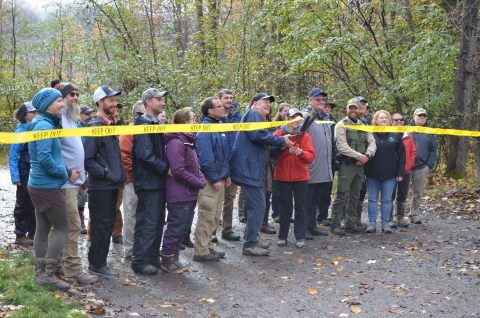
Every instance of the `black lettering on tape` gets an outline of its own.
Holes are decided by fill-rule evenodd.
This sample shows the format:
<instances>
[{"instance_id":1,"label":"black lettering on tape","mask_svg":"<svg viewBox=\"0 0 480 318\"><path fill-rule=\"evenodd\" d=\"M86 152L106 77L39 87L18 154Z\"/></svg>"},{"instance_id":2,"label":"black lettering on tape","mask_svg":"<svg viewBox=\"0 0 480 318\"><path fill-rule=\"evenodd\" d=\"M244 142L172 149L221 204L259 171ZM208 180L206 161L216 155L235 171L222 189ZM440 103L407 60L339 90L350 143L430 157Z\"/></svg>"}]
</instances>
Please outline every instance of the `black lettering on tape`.
<instances>
[{"instance_id":1,"label":"black lettering on tape","mask_svg":"<svg viewBox=\"0 0 480 318\"><path fill-rule=\"evenodd\" d=\"M210 131L210 125L208 124L202 126L202 131Z\"/></svg>"}]
</instances>

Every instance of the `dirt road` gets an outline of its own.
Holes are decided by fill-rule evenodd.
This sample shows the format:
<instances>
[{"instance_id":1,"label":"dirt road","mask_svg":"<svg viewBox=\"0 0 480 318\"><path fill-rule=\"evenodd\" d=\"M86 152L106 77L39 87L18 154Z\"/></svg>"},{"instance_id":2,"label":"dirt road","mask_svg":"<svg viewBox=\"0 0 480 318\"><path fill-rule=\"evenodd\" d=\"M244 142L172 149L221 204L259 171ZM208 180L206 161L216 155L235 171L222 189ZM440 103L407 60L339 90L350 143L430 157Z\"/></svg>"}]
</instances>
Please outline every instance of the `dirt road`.
<instances>
[{"instance_id":1,"label":"dirt road","mask_svg":"<svg viewBox=\"0 0 480 318\"><path fill-rule=\"evenodd\" d=\"M291 233L287 247L276 247L276 235L260 234L260 239L270 243L270 257L246 257L241 255L241 242L226 242L220 239L217 249L226 253L226 259L212 263L193 263L193 249L188 249L181 254L181 260L191 265L190 271L182 275L173 275L162 272L154 276L143 276L132 273L129 261L123 258L122 246L112 243L108 263L122 275L116 279L101 278L98 283L86 287L76 286L68 295L86 305L105 309L104 317L157 316L188 317L348 317L480 317L479 291L480 287L480 225L479 221L480 201L477 196L468 209L447 210L437 204L426 204L422 217L423 223L386 235L377 230L376 234L319 237L307 242L307 248L296 249ZM2 248L14 248L13 220L14 190L7 170L0 170L0 235ZM85 236L81 236L80 249L85 269L87 268L86 255L88 248ZM235 217L235 230L240 234L243 230L243 226Z\"/></svg>"}]
</instances>

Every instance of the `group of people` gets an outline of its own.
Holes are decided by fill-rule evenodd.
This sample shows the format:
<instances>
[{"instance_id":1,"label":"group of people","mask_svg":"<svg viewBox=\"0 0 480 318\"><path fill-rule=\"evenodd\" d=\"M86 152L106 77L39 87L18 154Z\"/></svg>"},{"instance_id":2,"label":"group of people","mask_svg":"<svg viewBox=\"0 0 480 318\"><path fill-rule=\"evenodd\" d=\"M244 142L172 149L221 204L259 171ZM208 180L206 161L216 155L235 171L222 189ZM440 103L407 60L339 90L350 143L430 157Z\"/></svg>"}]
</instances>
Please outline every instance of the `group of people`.
<instances>
[{"instance_id":1,"label":"group of people","mask_svg":"<svg viewBox=\"0 0 480 318\"><path fill-rule=\"evenodd\" d=\"M276 120L290 120L272 133L268 130L188 133L156 133L115 136L49 138L11 146L10 167L13 182L17 187L17 200L14 212L17 244L28 244L33 238L37 284L67 289L69 280L84 284L96 282L98 275L115 277L119 275L106 265L110 241L121 241L134 272L153 276L160 268L166 272L178 274L188 271L189 267L180 261L180 252L185 246L194 247L193 261L215 261L225 257L225 253L215 250L217 227L222 224L221 239L238 242L242 237L233 230L233 203L240 186L239 208L243 210L242 220L245 224L242 254L264 257L269 254L269 244L258 240L258 232L277 233L268 223L270 202L274 211L273 220L279 224L277 245L287 245L291 219L293 214L295 245L300 248L315 236L327 235L318 225L329 225L334 235L357 234L375 232L379 196L381 203L381 230L391 234L391 227L409 225L404 215L406 199L411 179L413 194L410 216L411 222L420 224L419 211L423 188L428 171L433 168L436 154L436 140L434 135L415 133L369 133L345 127L351 125L404 125L404 117L397 112L392 116L385 110L378 110L371 119L365 115L366 101L362 96L349 100L346 109L347 116L336 125L331 112L336 105L328 101L327 93L315 87L308 95L308 104L302 112L285 103L280 104ZM78 105L79 89L72 83L58 81L38 92L30 102L22 104L14 116L20 123L16 132L117 125L119 108L117 97L122 93L107 86L98 87L92 96L98 111L95 115L90 107ZM275 97L264 93L254 95L245 112L241 116L230 89L222 89L217 96L205 98L200 105L203 124L270 121ZM165 123L164 110L167 91L150 88L143 92L142 99L133 105L131 125L158 125ZM90 243L88 258L90 274L83 271L78 253L78 234L85 229L82 218L87 180L89 209L88 236ZM173 124L192 124L198 122L194 108L184 107L173 113ZM362 187L368 189L368 226L363 225L358 208ZM424 109L416 109L412 124L426 126L427 113ZM335 172L339 172L330 220L328 216ZM190 238L197 201L198 214L193 243ZM118 221L123 222L123 233L114 235ZM396 219L392 203L397 198ZM55 274L64 274L65 281L57 279Z\"/></svg>"}]
</instances>

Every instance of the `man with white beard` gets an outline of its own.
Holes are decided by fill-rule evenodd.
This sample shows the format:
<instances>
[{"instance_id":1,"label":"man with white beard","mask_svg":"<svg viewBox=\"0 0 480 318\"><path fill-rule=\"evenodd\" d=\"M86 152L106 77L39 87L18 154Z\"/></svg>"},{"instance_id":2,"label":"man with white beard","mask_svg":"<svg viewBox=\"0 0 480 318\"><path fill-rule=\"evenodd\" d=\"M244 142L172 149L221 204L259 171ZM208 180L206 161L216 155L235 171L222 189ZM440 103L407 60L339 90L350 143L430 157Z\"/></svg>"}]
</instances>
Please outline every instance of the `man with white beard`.
<instances>
[{"instance_id":1,"label":"man with white beard","mask_svg":"<svg viewBox=\"0 0 480 318\"><path fill-rule=\"evenodd\" d=\"M59 266L57 272L64 273L66 281L76 282L80 284L90 284L98 281L98 276L85 273L82 268L82 263L78 253L78 240L81 229L81 222L78 210L78 191L85 181L84 154L83 144L80 136L61 137L62 154L67 170L71 170L72 174L79 174L75 182L71 183L68 181L61 187L66 201L70 227L70 231L63 249L63 254L65 259L64 266L64 270ZM56 85L55 89L59 90L62 95L65 107L62 111L60 124L61 128L77 128L76 122L80 119L80 108L78 104L78 92L77 88L74 84L62 82ZM50 234L53 234L54 228Z\"/></svg>"}]
</instances>

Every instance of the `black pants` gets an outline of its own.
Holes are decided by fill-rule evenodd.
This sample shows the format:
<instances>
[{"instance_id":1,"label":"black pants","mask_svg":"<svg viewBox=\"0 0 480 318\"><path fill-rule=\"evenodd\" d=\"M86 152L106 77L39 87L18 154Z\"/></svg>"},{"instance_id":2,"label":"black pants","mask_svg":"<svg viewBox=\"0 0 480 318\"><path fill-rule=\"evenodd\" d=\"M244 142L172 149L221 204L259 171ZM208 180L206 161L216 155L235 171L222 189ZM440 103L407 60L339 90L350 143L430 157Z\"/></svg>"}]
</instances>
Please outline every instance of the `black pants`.
<instances>
[{"instance_id":1,"label":"black pants","mask_svg":"<svg viewBox=\"0 0 480 318\"><path fill-rule=\"evenodd\" d=\"M91 243L88 255L89 264L98 269L107 266L107 258L109 250L111 237L116 219L116 206L118 194L118 189L108 190L91 190L90 188L88 198L88 204L90 215L91 224L90 227L90 241Z\"/></svg>"},{"instance_id":2,"label":"black pants","mask_svg":"<svg viewBox=\"0 0 480 318\"><path fill-rule=\"evenodd\" d=\"M30 197L27 187L29 176L29 169L20 169L20 181L21 185L17 186L16 193L16 200L15 204L14 213L15 228L14 233L17 235L26 235L27 233L34 234L36 230L36 226L35 209Z\"/></svg>"},{"instance_id":3,"label":"black pants","mask_svg":"<svg viewBox=\"0 0 480 318\"><path fill-rule=\"evenodd\" d=\"M306 228L306 208L307 192L308 186L306 181L286 182L276 180L279 196L279 207L280 215L279 222L280 226L278 238L283 241L287 239L292 212L293 199L294 198L295 204L294 234L297 241L304 239ZM294 194L292 199L292 192Z\"/></svg>"},{"instance_id":4,"label":"black pants","mask_svg":"<svg viewBox=\"0 0 480 318\"><path fill-rule=\"evenodd\" d=\"M362 185L361 192L360 190L360 195L358 203L362 203L363 204L367 191L367 188L365 180Z\"/></svg>"},{"instance_id":5,"label":"black pants","mask_svg":"<svg viewBox=\"0 0 480 318\"><path fill-rule=\"evenodd\" d=\"M325 182L321 183L308 183L307 202L307 227L309 231L314 231L317 227L316 219L321 220L328 218L328 209L330 205L331 201L331 194L332 190L333 182ZM319 212L318 216L316 216L317 207L319 208Z\"/></svg>"},{"instance_id":6,"label":"black pants","mask_svg":"<svg viewBox=\"0 0 480 318\"><path fill-rule=\"evenodd\" d=\"M153 190L140 190L137 192L138 200L136 215L136 221L134 235L134 242L132 258L132 269L137 272L141 271L145 266L150 265L156 266L160 261L159 253L163 232L163 228L165 224L165 193L164 189L157 189Z\"/></svg>"}]
</instances>

